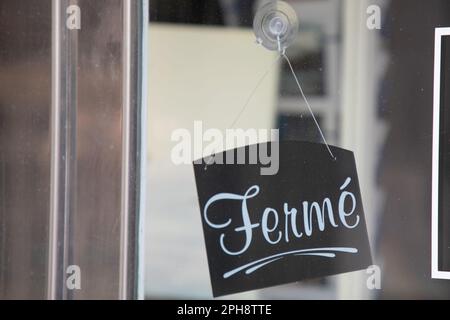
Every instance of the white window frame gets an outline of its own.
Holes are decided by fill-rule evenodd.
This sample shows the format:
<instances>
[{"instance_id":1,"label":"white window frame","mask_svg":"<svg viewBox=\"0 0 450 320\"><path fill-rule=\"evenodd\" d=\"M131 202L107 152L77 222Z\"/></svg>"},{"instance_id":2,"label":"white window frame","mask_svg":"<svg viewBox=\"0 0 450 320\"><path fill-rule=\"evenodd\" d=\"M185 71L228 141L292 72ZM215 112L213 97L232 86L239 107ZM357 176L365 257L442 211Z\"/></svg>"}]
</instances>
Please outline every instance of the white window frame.
<instances>
[{"instance_id":1,"label":"white window frame","mask_svg":"<svg viewBox=\"0 0 450 320\"><path fill-rule=\"evenodd\" d=\"M441 59L442 51L441 44L443 36L450 36L450 28L435 28L435 46L434 69L434 82L433 105L433 148L432 155L433 159L432 166L432 267L431 274L433 279L450 279L450 271L443 271L439 270L438 258L439 258L439 205L439 164L440 124L440 107L441 101L440 97L441 85Z\"/></svg>"}]
</instances>

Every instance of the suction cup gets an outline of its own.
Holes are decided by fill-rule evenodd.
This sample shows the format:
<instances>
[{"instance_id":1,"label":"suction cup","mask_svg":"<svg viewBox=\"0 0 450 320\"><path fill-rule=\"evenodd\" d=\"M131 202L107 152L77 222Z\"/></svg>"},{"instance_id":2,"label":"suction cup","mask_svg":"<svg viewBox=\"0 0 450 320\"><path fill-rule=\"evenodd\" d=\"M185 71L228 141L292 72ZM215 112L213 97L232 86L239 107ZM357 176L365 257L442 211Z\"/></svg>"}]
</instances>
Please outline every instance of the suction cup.
<instances>
[{"instance_id":1,"label":"suction cup","mask_svg":"<svg viewBox=\"0 0 450 320\"><path fill-rule=\"evenodd\" d=\"M273 1L275 2L270 2L261 7L257 12L254 19L253 28L258 42L268 49L281 51L290 46L297 36L299 26L297 14L291 6L285 2L281 1Z\"/></svg>"}]
</instances>

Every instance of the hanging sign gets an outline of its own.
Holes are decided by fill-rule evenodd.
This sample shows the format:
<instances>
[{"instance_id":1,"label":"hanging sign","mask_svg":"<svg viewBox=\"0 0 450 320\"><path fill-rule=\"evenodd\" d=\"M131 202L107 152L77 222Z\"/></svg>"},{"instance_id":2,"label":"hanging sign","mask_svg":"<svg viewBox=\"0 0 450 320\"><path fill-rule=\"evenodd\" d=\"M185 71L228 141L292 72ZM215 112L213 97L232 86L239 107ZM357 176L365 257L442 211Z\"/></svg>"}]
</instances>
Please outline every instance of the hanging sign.
<instances>
[{"instance_id":1,"label":"hanging sign","mask_svg":"<svg viewBox=\"0 0 450 320\"><path fill-rule=\"evenodd\" d=\"M276 174L264 174L264 164L248 161L255 164L218 164L210 158L194 162L194 168L213 293L217 296L363 269L372 264L364 214L353 153L336 147L330 147L336 159L332 158L322 144L293 141L265 143L235 149L214 156L223 160L231 155L247 155L249 160L253 151L261 148L278 152L278 157L271 157L278 161Z\"/></svg>"},{"instance_id":2,"label":"hanging sign","mask_svg":"<svg viewBox=\"0 0 450 320\"><path fill-rule=\"evenodd\" d=\"M450 28L436 28L435 33L434 86L434 107L433 130L433 162L432 185L432 278L450 279L450 178Z\"/></svg>"}]
</instances>

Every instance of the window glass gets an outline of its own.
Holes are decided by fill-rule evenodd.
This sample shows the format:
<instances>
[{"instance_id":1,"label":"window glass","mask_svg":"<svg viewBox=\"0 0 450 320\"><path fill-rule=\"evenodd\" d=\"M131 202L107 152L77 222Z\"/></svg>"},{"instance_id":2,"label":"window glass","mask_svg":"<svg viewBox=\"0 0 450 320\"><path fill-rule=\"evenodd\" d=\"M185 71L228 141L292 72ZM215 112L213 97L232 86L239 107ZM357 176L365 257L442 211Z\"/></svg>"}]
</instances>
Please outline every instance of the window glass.
<instances>
[{"instance_id":1,"label":"window glass","mask_svg":"<svg viewBox=\"0 0 450 320\"><path fill-rule=\"evenodd\" d=\"M434 34L436 27L450 25L450 3L444 0L422 1L385 1L292 0L287 2L296 10L300 22L298 38L287 51L319 123L329 143L355 152L375 269L269 288L231 296L237 298L299 299L318 298L450 298L450 283L444 280L431 280L431 172ZM193 134L195 122L200 121L204 128L276 128L280 130L280 139L322 142L319 134L286 64L280 61L270 70L276 54L256 45L252 25L256 10L267 1L250 0L244 1L223 0L193 1L161 0L150 3L149 132L147 210L145 216L145 297L150 298L212 298L202 229L192 165L176 165L171 157L176 142L171 134L183 127ZM239 113L248 96L268 67L269 72L243 112ZM380 275L380 288L371 287L367 281L374 272Z\"/></svg>"}]
</instances>

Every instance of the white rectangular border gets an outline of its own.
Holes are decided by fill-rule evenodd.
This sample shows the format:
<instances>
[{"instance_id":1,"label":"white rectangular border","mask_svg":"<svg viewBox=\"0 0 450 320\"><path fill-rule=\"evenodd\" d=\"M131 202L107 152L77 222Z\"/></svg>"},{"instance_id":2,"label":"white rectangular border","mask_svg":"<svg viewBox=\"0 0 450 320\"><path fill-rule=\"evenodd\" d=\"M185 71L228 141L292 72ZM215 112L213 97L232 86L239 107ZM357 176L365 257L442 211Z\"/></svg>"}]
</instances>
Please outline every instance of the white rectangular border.
<instances>
[{"instance_id":1,"label":"white rectangular border","mask_svg":"<svg viewBox=\"0 0 450 320\"><path fill-rule=\"evenodd\" d=\"M440 103L441 71L441 44L442 36L450 35L450 28L435 28L435 45L434 68L434 80L433 103L433 134L432 169L432 255L431 274L432 278L441 279L450 279L450 271L440 271L438 267L438 244L439 236L438 232L439 202L439 144L440 122Z\"/></svg>"}]
</instances>

